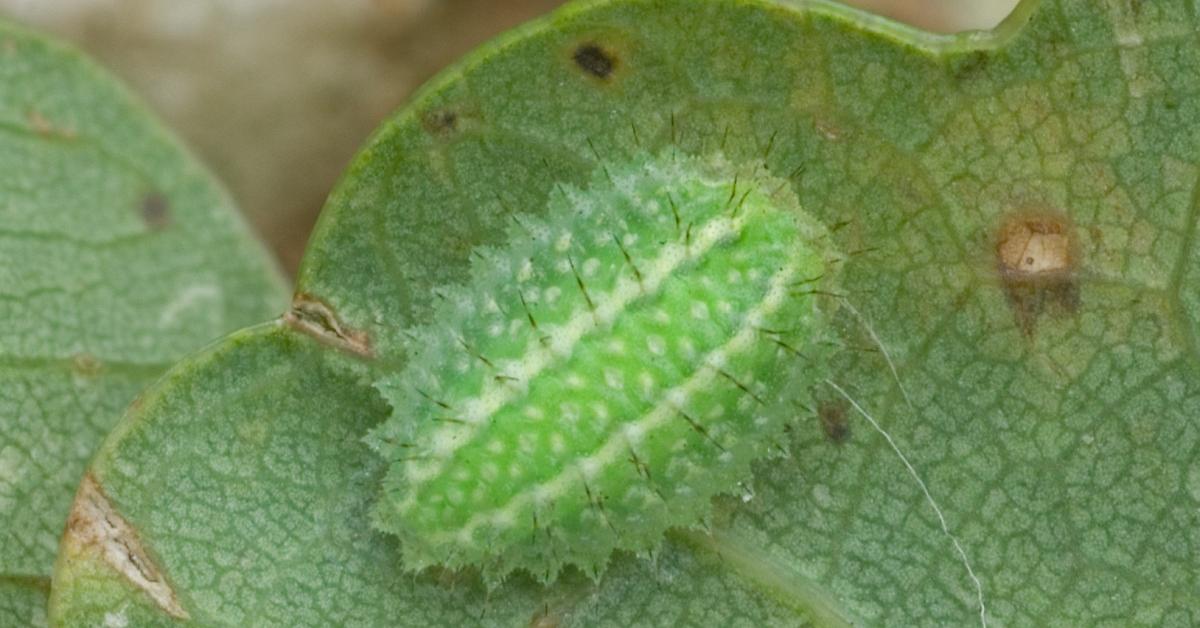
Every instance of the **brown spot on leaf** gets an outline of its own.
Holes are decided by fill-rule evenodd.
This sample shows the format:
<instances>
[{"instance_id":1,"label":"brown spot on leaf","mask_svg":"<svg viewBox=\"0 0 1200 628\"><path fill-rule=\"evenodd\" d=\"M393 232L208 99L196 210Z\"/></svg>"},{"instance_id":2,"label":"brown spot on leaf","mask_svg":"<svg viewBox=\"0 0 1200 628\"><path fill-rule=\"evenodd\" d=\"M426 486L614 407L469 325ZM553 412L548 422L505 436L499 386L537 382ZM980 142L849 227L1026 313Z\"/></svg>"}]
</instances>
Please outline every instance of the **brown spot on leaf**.
<instances>
[{"instance_id":1,"label":"brown spot on leaf","mask_svg":"<svg viewBox=\"0 0 1200 628\"><path fill-rule=\"evenodd\" d=\"M1079 308L1078 253L1074 241L1072 224L1065 216L1052 212L1020 212L1007 218L997 232L995 250L997 271L1007 299L1012 307L1018 325L1027 336L1032 336L1038 318L1052 306L1058 311L1073 314Z\"/></svg>"},{"instance_id":2,"label":"brown spot on leaf","mask_svg":"<svg viewBox=\"0 0 1200 628\"><path fill-rule=\"evenodd\" d=\"M88 353L85 352L74 355L71 360L71 369L77 374L89 377L95 376L100 373L103 365L96 357Z\"/></svg>"},{"instance_id":3,"label":"brown spot on leaf","mask_svg":"<svg viewBox=\"0 0 1200 628\"><path fill-rule=\"evenodd\" d=\"M591 76L603 80L609 79L617 67L618 61L614 55L597 44L588 42L579 45L572 55L572 59L578 67Z\"/></svg>"},{"instance_id":4,"label":"brown spot on leaf","mask_svg":"<svg viewBox=\"0 0 1200 628\"><path fill-rule=\"evenodd\" d=\"M151 598L160 609L173 618L186 620L190 617L181 605L177 595L161 569L143 546L136 530L118 513L93 476L87 474L83 479L75 497L66 525L61 546L66 555L72 557L88 554L94 555Z\"/></svg>"},{"instance_id":5,"label":"brown spot on leaf","mask_svg":"<svg viewBox=\"0 0 1200 628\"><path fill-rule=\"evenodd\" d=\"M990 53L977 50L952 59L950 63L951 73L956 80L963 81L967 81L975 79L985 73L990 59Z\"/></svg>"},{"instance_id":6,"label":"brown spot on leaf","mask_svg":"<svg viewBox=\"0 0 1200 628\"><path fill-rule=\"evenodd\" d=\"M41 136L49 138L56 137L54 138L70 139L75 137L75 133L69 129L57 127L39 111L35 109L30 109L27 116L29 125L33 132Z\"/></svg>"},{"instance_id":7,"label":"brown spot on leaf","mask_svg":"<svg viewBox=\"0 0 1200 628\"><path fill-rule=\"evenodd\" d=\"M171 219L168 200L161 193L148 193L142 200L140 210L141 216L146 225L152 230L160 230L169 226Z\"/></svg>"},{"instance_id":8,"label":"brown spot on leaf","mask_svg":"<svg viewBox=\"0 0 1200 628\"><path fill-rule=\"evenodd\" d=\"M851 436L848 418L848 409L845 402L839 401L823 401L819 403L817 412L822 430L827 438L835 444L841 444L847 441Z\"/></svg>"},{"instance_id":9,"label":"brown spot on leaf","mask_svg":"<svg viewBox=\"0 0 1200 628\"><path fill-rule=\"evenodd\" d=\"M36 110L30 110L28 114L28 122L35 133L45 136L50 135L54 132L54 128L46 117L40 112Z\"/></svg>"},{"instance_id":10,"label":"brown spot on leaf","mask_svg":"<svg viewBox=\"0 0 1200 628\"><path fill-rule=\"evenodd\" d=\"M460 117L456 111L448 109L442 109L428 112L422 116L422 125L428 132L438 135L446 135L454 133L458 128Z\"/></svg>"},{"instance_id":11,"label":"brown spot on leaf","mask_svg":"<svg viewBox=\"0 0 1200 628\"><path fill-rule=\"evenodd\" d=\"M296 330L311 336L325 344L356 355L369 358L374 357L370 339L365 332L348 328L341 323L336 314L326 303L311 295L301 293L294 296L291 309L283 316L284 323Z\"/></svg>"},{"instance_id":12,"label":"brown spot on leaf","mask_svg":"<svg viewBox=\"0 0 1200 628\"><path fill-rule=\"evenodd\" d=\"M814 128L819 135L828 141L835 142L840 141L843 135L843 131L839 125L831 119L823 118L814 118Z\"/></svg>"}]
</instances>

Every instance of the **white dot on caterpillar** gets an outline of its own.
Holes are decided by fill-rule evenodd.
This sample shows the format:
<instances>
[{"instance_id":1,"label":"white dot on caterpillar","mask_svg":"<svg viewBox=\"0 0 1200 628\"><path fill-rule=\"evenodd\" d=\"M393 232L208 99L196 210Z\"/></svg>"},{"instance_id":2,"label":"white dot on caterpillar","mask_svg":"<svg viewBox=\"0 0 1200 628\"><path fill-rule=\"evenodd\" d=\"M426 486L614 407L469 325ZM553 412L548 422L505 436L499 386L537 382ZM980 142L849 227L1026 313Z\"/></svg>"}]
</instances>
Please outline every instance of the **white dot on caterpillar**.
<instances>
[{"instance_id":1,"label":"white dot on caterpillar","mask_svg":"<svg viewBox=\"0 0 1200 628\"><path fill-rule=\"evenodd\" d=\"M624 389L624 382L623 375L617 370L610 368L604 368L604 376L606 384L611 388L618 390Z\"/></svg>"},{"instance_id":2,"label":"white dot on caterpillar","mask_svg":"<svg viewBox=\"0 0 1200 628\"><path fill-rule=\"evenodd\" d=\"M547 303L552 303L556 302L561 295L562 291L558 286L551 286L544 291L544 296Z\"/></svg>"},{"instance_id":3,"label":"white dot on caterpillar","mask_svg":"<svg viewBox=\"0 0 1200 628\"><path fill-rule=\"evenodd\" d=\"M665 341L661 336L655 335L651 335L647 337L647 348L653 355L662 355L665 353L666 345Z\"/></svg>"},{"instance_id":4,"label":"white dot on caterpillar","mask_svg":"<svg viewBox=\"0 0 1200 628\"><path fill-rule=\"evenodd\" d=\"M457 440L458 440L456 433L444 431L436 434L431 444L431 448L435 456L440 457L446 455L458 448Z\"/></svg>"},{"instance_id":5,"label":"white dot on caterpillar","mask_svg":"<svg viewBox=\"0 0 1200 628\"><path fill-rule=\"evenodd\" d=\"M513 527L516 523L514 516L514 513L505 509L502 509L495 512L492 516L492 525L501 529L508 529Z\"/></svg>"},{"instance_id":6,"label":"white dot on caterpillar","mask_svg":"<svg viewBox=\"0 0 1200 628\"><path fill-rule=\"evenodd\" d=\"M586 382L577 372L571 372L566 376L565 381L568 387L576 390L584 388L586 386Z\"/></svg>"},{"instance_id":7,"label":"white dot on caterpillar","mask_svg":"<svg viewBox=\"0 0 1200 628\"><path fill-rule=\"evenodd\" d=\"M648 396L655 392L655 381L652 375L646 371L642 371L639 376L639 382L642 388L643 394Z\"/></svg>"},{"instance_id":8,"label":"white dot on caterpillar","mask_svg":"<svg viewBox=\"0 0 1200 628\"><path fill-rule=\"evenodd\" d=\"M694 301L691 306L690 313L692 317L698 320L703 320L708 318L708 308L707 304L701 301Z\"/></svg>"},{"instance_id":9,"label":"white dot on caterpillar","mask_svg":"<svg viewBox=\"0 0 1200 628\"><path fill-rule=\"evenodd\" d=\"M555 433L550 436L550 447L552 452L556 454L563 454L566 450L566 443L562 433Z\"/></svg>"},{"instance_id":10,"label":"white dot on caterpillar","mask_svg":"<svg viewBox=\"0 0 1200 628\"><path fill-rule=\"evenodd\" d=\"M630 445L637 445L642 441L645 431L644 426L640 423L631 423L625 425L623 428L623 432Z\"/></svg>"},{"instance_id":11,"label":"white dot on caterpillar","mask_svg":"<svg viewBox=\"0 0 1200 628\"><path fill-rule=\"evenodd\" d=\"M721 350L715 350L709 354L706 359L706 364L714 369L719 370L723 369L727 362L727 356L725 352Z\"/></svg>"},{"instance_id":12,"label":"white dot on caterpillar","mask_svg":"<svg viewBox=\"0 0 1200 628\"><path fill-rule=\"evenodd\" d=\"M578 405L572 402L562 402L559 407L560 413L559 420L568 424L573 424L577 422L580 416L580 409Z\"/></svg>"},{"instance_id":13,"label":"white dot on caterpillar","mask_svg":"<svg viewBox=\"0 0 1200 628\"><path fill-rule=\"evenodd\" d=\"M545 417L545 413L539 406L530 405L523 408L523 414L528 418L534 420L541 420Z\"/></svg>"},{"instance_id":14,"label":"white dot on caterpillar","mask_svg":"<svg viewBox=\"0 0 1200 628\"><path fill-rule=\"evenodd\" d=\"M590 277L594 275L600 266L600 261L595 258L589 258L582 264L582 274L586 277Z\"/></svg>"},{"instance_id":15,"label":"white dot on caterpillar","mask_svg":"<svg viewBox=\"0 0 1200 628\"><path fill-rule=\"evenodd\" d=\"M596 476L602 467L602 465L593 457L589 456L581 459L577 465L585 479L591 479Z\"/></svg>"},{"instance_id":16,"label":"white dot on caterpillar","mask_svg":"<svg viewBox=\"0 0 1200 628\"><path fill-rule=\"evenodd\" d=\"M520 268L517 273L516 278L518 282L525 282L532 278L533 270L532 261L526 258L522 263Z\"/></svg>"},{"instance_id":17,"label":"white dot on caterpillar","mask_svg":"<svg viewBox=\"0 0 1200 628\"><path fill-rule=\"evenodd\" d=\"M571 246L572 234L569 232L564 232L555 243L555 249L560 252L564 252Z\"/></svg>"}]
</instances>

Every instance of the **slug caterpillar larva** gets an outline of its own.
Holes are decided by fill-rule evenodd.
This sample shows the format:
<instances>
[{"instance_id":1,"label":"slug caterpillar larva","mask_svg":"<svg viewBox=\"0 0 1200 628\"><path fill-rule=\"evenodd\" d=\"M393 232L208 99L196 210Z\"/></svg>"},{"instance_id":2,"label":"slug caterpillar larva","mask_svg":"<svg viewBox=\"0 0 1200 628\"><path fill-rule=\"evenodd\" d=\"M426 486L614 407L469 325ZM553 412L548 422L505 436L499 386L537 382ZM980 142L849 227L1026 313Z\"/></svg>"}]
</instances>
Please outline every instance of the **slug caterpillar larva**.
<instances>
[{"instance_id":1,"label":"slug caterpillar larva","mask_svg":"<svg viewBox=\"0 0 1200 628\"><path fill-rule=\"evenodd\" d=\"M749 478L751 462L765 456L824 368L830 303L818 296L832 278L836 256L824 227L800 208L788 184L755 168L736 168L721 159L668 154L599 169L585 189L557 187L543 216L517 216L502 247L476 250L467 285L447 287L429 323L413 330L409 364L377 384L395 412L368 440L391 464L376 511L377 526L400 537L406 568L477 566L492 583L518 567L551 582L564 565L573 565L598 578L614 549L645 551L657 547L667 527L696 525L711 512L710 498Z\"/></svg>"}]
</instances>

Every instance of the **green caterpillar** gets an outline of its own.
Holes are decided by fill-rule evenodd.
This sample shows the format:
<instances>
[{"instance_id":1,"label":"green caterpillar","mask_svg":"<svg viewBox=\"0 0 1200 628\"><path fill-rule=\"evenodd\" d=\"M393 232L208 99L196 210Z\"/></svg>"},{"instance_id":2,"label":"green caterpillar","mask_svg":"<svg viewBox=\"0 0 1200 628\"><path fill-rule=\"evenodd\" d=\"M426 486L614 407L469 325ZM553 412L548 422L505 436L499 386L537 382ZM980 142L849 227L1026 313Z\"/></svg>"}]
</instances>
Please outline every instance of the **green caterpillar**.
<instances>
[{"instance_id":1,"label":"green caterpillar","mask_svg":"<svg viewBox=\"0 0 1200 628\"><path fill-rule=\"evenodd\" d=\"M822 225L800 209L789 185L756 167L734 167L719 156L703 158L671 153L598 168L587 189L559 188L542 217L516 216L502 248L476 250L468 284L446 289L430 323L412 331L408 366L377 384L395 412L368 440L392 463L376 512L377 526L400 537L406 567L415 570L431 565L479 567L491 583L520 568L549 583L569 564L598 579L613 550L646 551L657 547L667 527L699 524L711 511L710 499L749 477L749 463L765 456L823 369L830 305L820 298L839 260Z\"/></svg>"}]
</instances>

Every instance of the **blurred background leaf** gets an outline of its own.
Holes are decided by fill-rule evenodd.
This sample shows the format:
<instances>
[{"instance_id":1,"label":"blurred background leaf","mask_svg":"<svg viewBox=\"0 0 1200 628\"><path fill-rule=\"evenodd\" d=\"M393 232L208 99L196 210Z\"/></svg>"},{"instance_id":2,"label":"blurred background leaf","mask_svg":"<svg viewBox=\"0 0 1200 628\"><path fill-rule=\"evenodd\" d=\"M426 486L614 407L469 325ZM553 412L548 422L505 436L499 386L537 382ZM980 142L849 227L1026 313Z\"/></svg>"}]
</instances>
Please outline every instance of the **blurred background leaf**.
<instances>
[{"instance_id":1,"label":"blurred background leaf","mask_svg":"<svg viewBox=\"0 0 1200 628\"><path fill-rule=\"evenodd\" d=\"M310 231L329 190L367 135L417 87L441 68L498 33L558 6L562 0L212 0L203 3L163 0L0 0L0 14L71 40L129 83L192 146L232 191L238 203L289 273L294 273ZM1015 6L1015 0L847 0L852 4L932 30L949 31L988 28L999 22Z\"/></svg>"}]
</instances>

